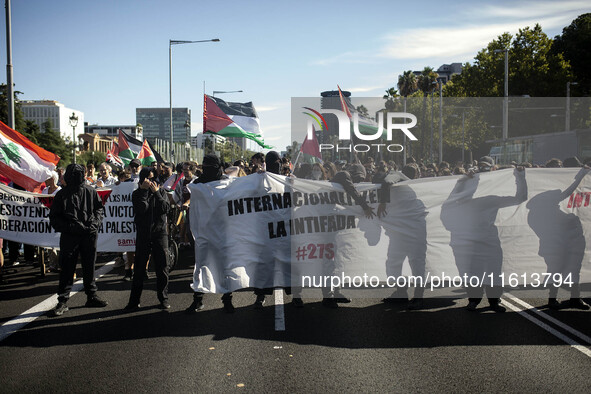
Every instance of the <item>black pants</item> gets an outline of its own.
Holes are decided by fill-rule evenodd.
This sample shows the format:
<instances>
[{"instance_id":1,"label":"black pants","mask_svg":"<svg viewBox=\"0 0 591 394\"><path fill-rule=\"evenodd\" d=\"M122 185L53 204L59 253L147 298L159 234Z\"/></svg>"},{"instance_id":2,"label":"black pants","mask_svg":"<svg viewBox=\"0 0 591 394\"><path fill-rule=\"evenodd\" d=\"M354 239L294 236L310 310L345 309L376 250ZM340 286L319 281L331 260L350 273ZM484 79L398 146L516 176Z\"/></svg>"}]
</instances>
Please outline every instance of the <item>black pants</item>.
<instances>
[{"instance_id":1,"label":"black pants","mask_svg":"<svg viewBox=\"0 0 591 394\"><path fill-rule=\"evenodd\" d=\"M157 280L157 295L160 302L168 299L168 290L169 270L167 254L168 246L168 238L166 234L158 234L146 235L138 233L136 240L136 254L134 264L134 271L131 294L130 293L129 304L139 304L143 288L143 284L146 270L146 266L151 254L151 260L154 264Z\"/></svg>"},{"instance_id":2,"label":"black pants","mask_svg":"<svg viewBox=\"0 0 591 394\"><path fill-rule=\"evenodd\" d=\"M78 257L80 254L83 273L83 282L86 295L90 297L96 293L97 289L94 275L95 271L97 240L97 234L93 234L75 235L62 233L60 239L60 247L59 260L61 268L58 291L58 302L66 302L69 298L73 283Z\"/></svg>"}]
</instances>

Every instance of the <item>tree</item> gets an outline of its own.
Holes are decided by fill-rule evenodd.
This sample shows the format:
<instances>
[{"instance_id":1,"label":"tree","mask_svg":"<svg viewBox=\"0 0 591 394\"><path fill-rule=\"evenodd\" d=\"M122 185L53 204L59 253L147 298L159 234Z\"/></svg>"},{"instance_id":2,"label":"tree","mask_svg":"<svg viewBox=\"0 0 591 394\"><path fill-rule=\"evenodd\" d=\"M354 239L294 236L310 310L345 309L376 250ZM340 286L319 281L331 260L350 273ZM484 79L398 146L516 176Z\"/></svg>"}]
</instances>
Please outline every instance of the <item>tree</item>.
<instances>
[{"instance_id":1,"label":"tree","mask_svg":"<svg viewBox=\"0 0 591 394\"><path fill-rule=\"evenodd\" d=\"M60 133L54 130L51 120L47 119L42 125L43 132L39 133L36 137L38 145L43 148L58 155L61 159L59 163L60 166L64 166L71 162L71 157L72 147L67 145L65 141L61 137Z\"/></svg>"},{"instance_id":2,"label":"tree","mask_svg":"<svg viewBox=\"0 0 591 394\"><path fill-rule=\"evenodd\" d=\"M396 104L395 102L396 98L400 96L397 91L393 86L385 91L386 93L387 94L382 97L386 100L385 105L385 109L388 111L394 111Z\"/></svg>"},{"instance_id":3,"label":"tree","mask_svg":"<svg viewBox=\"0 0 591 394\"><path fill-rule=\"evenodd\" d=\"M360 116L367 118L371 118L370 117L368 110L364 105L359 105L361 106L356 107L356 110Z\"/></svg>"},{"instance_id":4,"label":"tree","mask_svg":"<svg viewBox=\"0 0 591 394\"><path fill-rule=\"evenodd\" d=\"M17 96L23 92L14 90L15 114L15 130L20 132L25 130L26 124L22 111L20 103ZM7 85L3 83L4 84L0 84L0 119L3 123L8 124L8 112Z\"/></svg>"},{"instance_id":5,"label":"tree","mask_svg":"<svg viewBox=\"0 0 591 394\"><path fill-rule=\"evenodd\" d=\"M413 93L417 90L417 80L416 76L411 70L403 72L403 75L399 75L398 81L398 85L397 85L401 95L404 97L404 111L406 112L407 97ZM406 158L407 154L406 150L407 148L406 138L404 138L404 150L403 157ZM407 163L404 159L403 164ZM410 154L412 154L412 150L410 150Z\"/></svg>"},{"instance_id":6,"label":"tree","mask_svg":"<svg viewBox=\"0 0 591 394\"><path fill-rule=\"evenodd\" d=\"M587 13L579 16L568 26L564 28L561 35L555 37L552 51L554 56L562 55L566 61L568 61L571 67L573 76L573 81L577 81L578 85L573 86L573 94L578 91L583 95L587 96L591 95L591 76L588 70L591 60L591 13Z\"/></svg>"},{"instance_id":7,"label":"tree","mask_svg":"<svg viewBox=\"0 0 591 394\"><path fill-rule=\"evenodd\" d=\"M426 151L427 135L427 119L426 115L427 109L427 97L436 87L436 83L438 76L438 74L434 72L432 67L425 67L417 79L417 87L422 92L423 98L423 103L421 112L422 116L420 131L421 135L420 142L421 150L418 156L424 158L428 156Z\"/></svg>"},{"instance_id":8,"label":"tree","mask_svg":"<svg viewBox=\"0 0 591 394\"><path fill-rule=\"evenodd\" d=\"M462 73L453 76L451 85L445 87L446 96L459 97L502 97L504 93L504 53L494 53L495 50L503 50L509 47L509 96L516 96L528 95L534 97L556 97L563 96L566 83L571 77L570 67L561 54L552 52L553 41L541 30L540 24L536 24L533 29L529 27L519 30L515 37L508 33L503 33L476 54L474 64L466 63L463 68Z\"/></svg>"}]
</instances>

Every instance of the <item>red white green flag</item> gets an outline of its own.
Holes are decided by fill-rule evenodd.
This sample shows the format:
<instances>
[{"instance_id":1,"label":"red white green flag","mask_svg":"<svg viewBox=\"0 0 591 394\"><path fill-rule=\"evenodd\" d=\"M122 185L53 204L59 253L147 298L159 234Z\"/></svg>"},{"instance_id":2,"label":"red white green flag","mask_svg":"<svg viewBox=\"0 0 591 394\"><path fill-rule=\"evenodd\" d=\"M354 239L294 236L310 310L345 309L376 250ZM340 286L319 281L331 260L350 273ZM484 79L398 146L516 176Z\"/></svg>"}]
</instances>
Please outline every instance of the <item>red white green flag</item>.
<instances>
[{"instance_id":1,"label":"red white green flag","mask_svg":"<svg viewBox=\"0 0 591 394\"><path fill-rule=\"evenodd\" d=\"M118 155L121 160L125 166L129 165L130 161L134 159L138 156L138 152L141 150L141 146L131 146L129 142L121 130L119 130L119 136L118 140L119 150Z\"/></svg>"},{"instance_id":2,"label":"red white green flag","mask_svg":"<svg viewBox=\"0 0 591 394\"><path fill-rule=\"evenodd\" d=\"M140 161L143 167L144 166L150 166L152 163L157 161L153 152L149 145L147 140L144 140L144 142L138 156L137 157Z\"/></svg>"},{"instance_id":3,"label":"red white green flag","mask_svg":"<svg viewBox=\"0 0 591 394\"><path fill-rule=\"evenodd\" d=\"M52 176L52 172L60 159L58 155L45 150L33 143L21 134L0 121L0 173L27 190L33 192L40 192L41 185L46 180Z\"/></svg>"}]
</instances>

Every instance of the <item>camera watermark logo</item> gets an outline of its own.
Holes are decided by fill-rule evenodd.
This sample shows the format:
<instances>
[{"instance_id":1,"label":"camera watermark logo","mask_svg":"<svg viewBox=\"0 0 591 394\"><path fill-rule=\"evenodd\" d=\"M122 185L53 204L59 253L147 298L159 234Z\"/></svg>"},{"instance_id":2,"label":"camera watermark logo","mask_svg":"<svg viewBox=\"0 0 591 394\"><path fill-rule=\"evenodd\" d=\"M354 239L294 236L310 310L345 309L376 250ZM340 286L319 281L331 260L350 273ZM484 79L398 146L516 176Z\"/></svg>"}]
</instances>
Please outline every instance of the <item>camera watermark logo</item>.
<instances>
[{"instance_id":1,"label":"camera watermark logo","mask_svg":"<svg viewBox=\"0 0 591 394\"><path fill-rule=\"evenodd\" d=\"M379 111L377 122L366 118L360 118L359 114L355 112L350 116L343 111L334 109L323 109L319 112L309 107L303 107L313 113L303 112L311 118L307 122L307 138L312 140L314 131L314 123L317 124L320 130L329 130L323 114L332 114L336 116L338 121L338 137L340 141L351 141L351 128L356 139L363 141L376 141L384 138L384 113ZM417 117L411 113L401 112L388 112L386 115L386 123L385 136L387 141L392 141L393 131L398 130L402 131L411 141L418 141L416 137L409 129L417 125ZM320 151L327 150L363 152L368 152L372 147L376 148L378 153L383 148L390 152L400 152L405 148L399 144L374 143L370 144L355 144L349 143L348 145L319 143ZM410 123L395 123L394 119L410 119Z\"/></svg>"}]
</instances>

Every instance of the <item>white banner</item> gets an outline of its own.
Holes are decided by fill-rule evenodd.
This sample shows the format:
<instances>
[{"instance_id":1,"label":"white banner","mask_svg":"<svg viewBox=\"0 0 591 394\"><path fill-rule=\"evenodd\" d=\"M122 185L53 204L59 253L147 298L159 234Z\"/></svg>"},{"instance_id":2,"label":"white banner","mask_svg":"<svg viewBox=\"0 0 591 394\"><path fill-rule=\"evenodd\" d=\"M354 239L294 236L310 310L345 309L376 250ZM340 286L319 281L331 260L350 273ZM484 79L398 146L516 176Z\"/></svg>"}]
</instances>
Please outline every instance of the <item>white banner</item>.
<instances>
[{"instance_id":1,"label":"white banner","mask_svg":"<svg viewBox=\"0 0 591 394\"><path fill-rule=\"evenodd\" d=\"M31 193L14 189L4 185L0 185L0 238L37 246L59 248L59 233L55 232L49 223L49 208L53 200L53 196ZM128 182L108 188L97 189L103 200L105 208L105 215L99 231L97 250L101 252L122 252L135 250L135 225L133 221L134 214L131 199L131 195L136 186L136 183Z\"/></svg>"},{"instance_id":2,"label":"white banner","mask_svg":"<svg viewBox=\"0 0 591 394\"><path fill-rule=\"evenodd\" d=\"M381 284L401 275L419 275L427 283L458 278L464 281L451 283L460 288L466 278L477 277L480 283L517 288L546 288L553 284L591 283L591 180L585 169L528 169L523 172L508 170L465 176L429 178L395 184L390 191L390 202L385 202L386 217L365 219L362 208L349 198L338 184L287 178L267 173L203 184L191 185L191 227L196 240L196 264L192 288L197 291L222 293L248 287L262 288L301 285L303 276L342 276L365 279L364 285L368 288L367 278L373 278ZM378 193L379 185L359 184L357 188L376 212L380 204ZM321 287L315 282L304 282L307 287Z\"/></svg>"}]
</instances>

